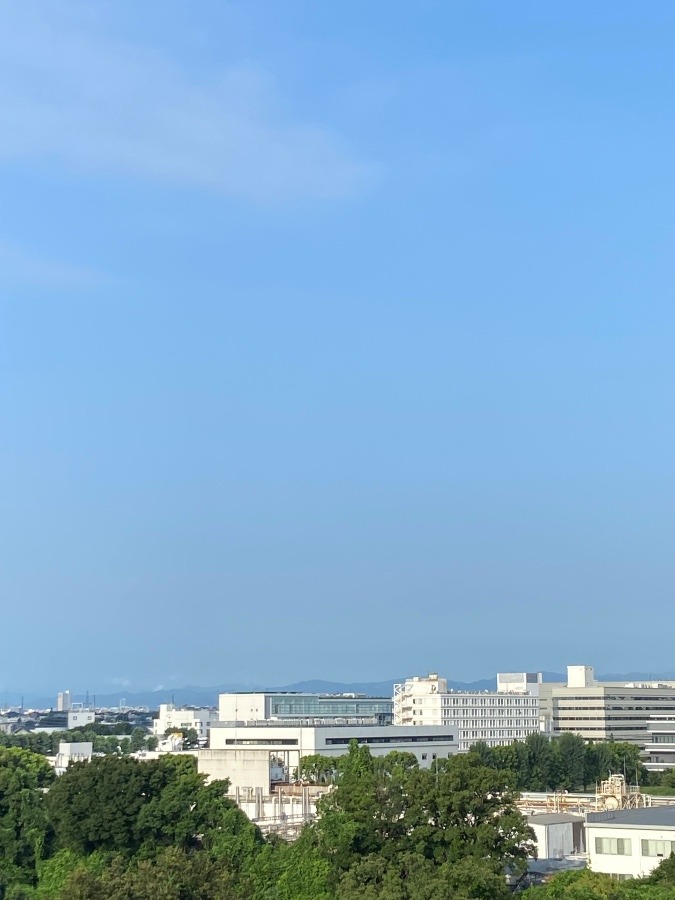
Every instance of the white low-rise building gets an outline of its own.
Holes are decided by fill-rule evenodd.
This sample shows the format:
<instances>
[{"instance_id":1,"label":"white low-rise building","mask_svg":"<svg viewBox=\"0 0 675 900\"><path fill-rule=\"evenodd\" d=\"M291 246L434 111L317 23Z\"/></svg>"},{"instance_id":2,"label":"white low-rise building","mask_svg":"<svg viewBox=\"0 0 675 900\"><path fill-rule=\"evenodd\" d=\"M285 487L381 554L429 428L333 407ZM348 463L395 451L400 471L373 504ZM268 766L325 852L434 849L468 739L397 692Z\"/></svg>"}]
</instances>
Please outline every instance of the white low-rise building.
<instances>
[{"instance_id":1,"label":"white low-rise building","mask_svg":"<svg viewBox=\"0 0 675 900\"><path fill-rule=\"evenodd\" d=\"M81 705L72 705L67 712L67 726L68 730L87 728L86 727L95 723L95 711L91 709L86 708Z\"/></svg>"},{"instance_id":2,"label":"white low-rise building","mask_svg":"<svg viewBox=\"0 0 675 900\"><path fill-rule=\"evenodd\" d=\"M171 704L161 704L159 708L159 716L153 720L153 735L162 739L169 732L173 730L180 731L195 730L201 743L209 738L209 730L212 724L217 721L218 717L216 710L209 708L178 708Z\"/></svg>"},{"instance_id":3,"label":"white low-rise building","mask_svg":"<svg viewBox=\"0 0 675 900\"><path fill-rule=\"evenodd\" d=\"M675 805L632 809L622 809L586 814L586 838L590 868L594 871L608 874L620 880L642 877L650 874L661 862L675 851Z\"/></svg>"},{"instance_id":4,"label":"white low-rise building","mask_svg":"<svg viewBox=\"0 0 675 900\"><path fill-rule=\"evenodd\" d=\"M540 730L540 717L538 693L541 680L540 673L509 673L498 676L498 691L472 692L448 690L447 680L433 673L427 676L416 676L394 686L394 724L409 726L441 726L450 728L456 733L460 752L468 751L472 745L480 741L492 746L508 745L517 739L521 740Z\"/></svg>"},{"instance_id":5,"label":"white low-rise building","mask_svg":"<svg viewBox=\"0 0 675 900\"><path fill-rule=\"evenodd\" d=\"M60 742L58 752L55 759L55 771L57 775L62 775L71 763L91 761L93 753L93 742Z\"/></svg>"}]
</instances>

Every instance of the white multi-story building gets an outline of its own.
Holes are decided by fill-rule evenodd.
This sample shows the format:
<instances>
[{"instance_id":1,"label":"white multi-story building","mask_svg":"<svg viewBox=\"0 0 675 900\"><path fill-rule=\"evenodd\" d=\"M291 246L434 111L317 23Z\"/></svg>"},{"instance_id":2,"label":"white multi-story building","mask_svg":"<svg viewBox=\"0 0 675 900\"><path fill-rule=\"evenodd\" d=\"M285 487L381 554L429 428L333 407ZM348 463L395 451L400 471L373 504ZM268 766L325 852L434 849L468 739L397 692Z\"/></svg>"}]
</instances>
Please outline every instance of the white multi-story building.
<instances>
[{"instance_id":1,"label":"white multi-story building","mask_svg":"<svg viewBox=\"0 0 675 900\"><path fill-rule=\"evenodd\" d=\"M509 745L513 740L522 739L540 730L540 717L538 693L541 682L541 674L511 673L498 675L498 692L469 692L448 690L446 679L433 673L427 676L416 676L394 686L394 724L409 726L443 726L453 730L458 738L460 752L469 750L472 745L480 741L492 746Z\"/></svg>"},{"instance_id":2,"label":"white multi-story building","mask_svg":"<svg viewBox=\"0 0 675 900\"><path fill-rule=\"evenodd\" d=\"M649 875L663 859L668 858L675 850L675 805L632 809L622 809L586 814L586 843L589 855L589 865L592 870L610 875L619 880L637 878Z\"/></svg>"},{"instance_id":3,"label":"white multi-story building","mask_svg":"<svg viewBox=\"0 0 675 900\"><path fill-rule=\"evenodd\" d=\"M303 757L316 755L334 757L346 754L352 741L368 748L373 756L384 756L393 751L412 753L422 768L430 767L436 759L447 758L459 752L455 729L445 726L429 726L413 730L406 726L380 725L370 716L360 721L356 719L342 724L319 722L308 724L307 720L278 722L266 721L244 723L218 722L211 725L210 750L198 751L199 769L215 778L229 778L232 790L242 786L260 787L268 794L271 782L292 780Z\"/></svg>"},{"instance_id":4,"label":"white multi-story building","mask_svg":"<svg viewBox=\"0 0 675 900\"><path fill-rule=\"evenodd\" d=\"M172 704L160 704L158 718L153 720L153 734L160 738L173 729L180 731L194 730L197 734L200 741L204 741L208 738L211 725L219 719L216 710L208 708L177 708Z\"/></svg>"},{"instance_id":5,"label":"white multi-story building","mask_svg":"<svg viewBox=\"0 0 675 900\"><path fill-rule=\"evenodd\" d=\"M634 743L644 748L649 740L648 724L652 715L675 715L675 682L596 682L592 666L575 666L567 667L567 683L542 683L539 690L542 714L547 724L547 728L554 735L573 733L590 740L599 741L614 740Z\"/></svg>"}]
</instances>

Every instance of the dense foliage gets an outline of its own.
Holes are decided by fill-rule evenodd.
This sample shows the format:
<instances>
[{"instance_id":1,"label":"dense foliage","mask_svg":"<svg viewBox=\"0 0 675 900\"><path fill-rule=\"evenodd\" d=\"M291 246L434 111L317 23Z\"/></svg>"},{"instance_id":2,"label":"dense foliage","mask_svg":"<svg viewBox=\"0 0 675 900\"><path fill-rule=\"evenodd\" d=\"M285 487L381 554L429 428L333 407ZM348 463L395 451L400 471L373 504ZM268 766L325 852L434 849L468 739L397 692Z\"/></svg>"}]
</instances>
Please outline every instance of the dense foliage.
<instances>
[{"instance_id":1,"label":"dense foliage","mask_svg":"<svg viewBox=\"0 0 675 900\"><path fill-rule=\"evenodd\" d=\"M41 732L22 734L0 734L0 748L18 748L44 755L56 755L60 742L92 742L94 753L111 754L128 754L145 748L152 749L157 746L157 739L141 727L133 727L126 722L112 726L92 724L80 729L58 730L51 733Z\"/></svg>"},{"instance_id":2,"label":"dense foliage","mask_svg":"<svg viewBox=\"0 0 675 900\"><path fill-rule=\"evenodd\" d=\"M126 898L236 900L344 900L380 897L392 900L498 899L507 896L502 872L505 863L523 866L532 835L515 808L511 775L483 766L475 755L440 761L433 771L420 770L412 754L394 754L374 760L367 748L352 747L347 755L334 762L338 777L335 789L321 801L321 817L293 843L265 839L226 795L225 782L204 783L192 757L166 755L154 761L139 761L123 756L95 758L92 762L75 764L55 782L43 757L18 748L0 749L0 807L3 868L0 873L0 897L35 898L106 900Z\"/></svg>"},{"instance_id":3,"label":"dense foliage","mask_svg":"<svg viewBox=\"0 0 675 900\"><path fill-rule=\"evenodd\" d=\"M607 875L593 872L588 870L562 873L545 886L531 889L521 895L524 900L672 900L675 896L675 855L664 861L652 875L647 878L618 882Z\"/></svg>"},{"instance_id":4,"label":"dense foliage","mask_svg":"<svg viewBox=\"0 0 675 900\"><path fill-rule=\"evenodd\" d=\"M472 749L487 767L514 772L518 791L547 791L560 790L577 791L594 790L596 785L611 773L625 774L629 783L649 784L650 775L641 763L639 748L635 745L623 742L588 742L575 734L565 734L554 739L535 732L522 741L515 741L509 745L491 748L484 743L476 743Z\"/></svg>"},{"instance_id":5,"label":"dense foliage","mask_svg":"<svg viewBox=\"0 0 675 900\"><path fill-rule=\"evenodd\" d=\"M521 871L532 848L532 834L515 806L518 775L486 758L485 749L435 762L430 770L421 770L412 754L396 753L373 759L367 747L351 746L349 753L325 765L310 761L303 766L335 784L320 802L320 816L293 844L271 838L267 840L226 795L226 782L207 783L197 772L194 757L169 755L143 762L121 755L94 758L93 762L74 764L56 781L44 757L20 748L0 748L0 900L261 900L505 900L509 895L503 870ZM590 898L662 900L673 893L673 865L665 863L651 879L627 887L587 873L563 877L530 895L535 898ZM543 764L532 748L532 772Z\"/></svg>"}]
</instances>

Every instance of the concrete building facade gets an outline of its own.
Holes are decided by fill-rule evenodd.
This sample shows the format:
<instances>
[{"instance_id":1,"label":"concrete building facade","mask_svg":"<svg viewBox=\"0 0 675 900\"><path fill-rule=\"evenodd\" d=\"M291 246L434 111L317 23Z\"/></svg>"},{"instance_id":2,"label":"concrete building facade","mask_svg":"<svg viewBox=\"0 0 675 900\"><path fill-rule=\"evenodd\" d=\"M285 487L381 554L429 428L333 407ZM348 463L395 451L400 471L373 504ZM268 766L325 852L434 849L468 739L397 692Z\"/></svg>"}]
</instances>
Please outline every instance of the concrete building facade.
<instances>
[{"instance_id":1,"label":"concrete building facade","mask_svg":"<svg viewBox=\"0 0 675 900\"><path fill-rule=\"evenodd\" d=\"M544 683L540 685L540 698L541 710L549 731L554 735L573 733L590 740L601 741L609 740L626 741L645 747L649 739L648 724L652 715L675 715L675 682L622 683L596 682L592 666L568 666L567 683Z\"/></svg>"},{"instance_id":2,"label":"concrete building facade","mask_svg":"<svg viewBox=\"0 0 675 900\"><path fill-rule=\"evenodd\" d=\"M211 728L210 748L198 753L199 769L213 778L229 778L232 792L238 787L261 787L265 794L269 793L272 783L294 780L302 757L316 755L335 757L346 754L352 741L369 748L373 756L384 756L393 751L413 753L421 767L430 767L435 759L449 757L458 752L458 743L453 729L440 726L428 726L414 731L406 726L376 725L371 718L344 724L307 724L303 721L278 723L272 721L246 724L215 722Z\"/></svg>"},{"instance_id":3,"label":"concrete building facade","mask_svg":"<svg viewBox=\"0 0 675 900\"><path fill-rule=\"evenodd\" d=\"M645 759L644 764L649 771L664 771L675 767L675 714L667 715L651 715L647 723L647 735L645 747Z\"/></svg>"},{"instance_id":4,"label":"concrete building facade","mask_svg":"<svg viewBox=\"0 0 675 900\"><path fill-rule=\"evenodd\" d=\"M538 693L542 675L529 673L510 673L498 676L499 691L495 692L468 692L448 690L447 680L432 672L429 676L415 676L394 687L394 724L408 726L436 726L449 728L456 733L460 752L468 751L475 742L482 741L491 746L507 745L540 730L540 714Z\"/></svg>"},{"instance_id":5,"label":"concrete building facade","mask_svg":"<svg viewBox=\"0 0 675 900\"><path fill-rule=\"evenodd\" d=\"M586 814L586 838L590 868L594 871L606 873L620 880L642 877L650 874L661 862L675 851L675 805L634 809L625 809Z\"/></svg>"}]
</instances>

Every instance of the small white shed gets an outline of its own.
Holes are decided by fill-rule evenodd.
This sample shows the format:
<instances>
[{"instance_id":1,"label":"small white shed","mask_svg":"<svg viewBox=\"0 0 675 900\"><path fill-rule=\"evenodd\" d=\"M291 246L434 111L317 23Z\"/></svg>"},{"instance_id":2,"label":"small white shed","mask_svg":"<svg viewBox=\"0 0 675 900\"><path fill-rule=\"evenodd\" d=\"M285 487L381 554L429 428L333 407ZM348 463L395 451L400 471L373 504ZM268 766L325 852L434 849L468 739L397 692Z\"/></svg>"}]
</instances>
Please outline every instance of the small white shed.
<instances>
[{"instance_id":1,"label":"small white shed","mask_svg":"<svg viewBox=\"0 0 675 900\"><path fill-rule=\"evenodd\" d=\"M574 853L584 852L585 848L584 831L584 817L565 813L542 813L528 816L528 825L533 829L537 845L537 855L539 859L561 859Z\"/></svg>"}]
</instances>

